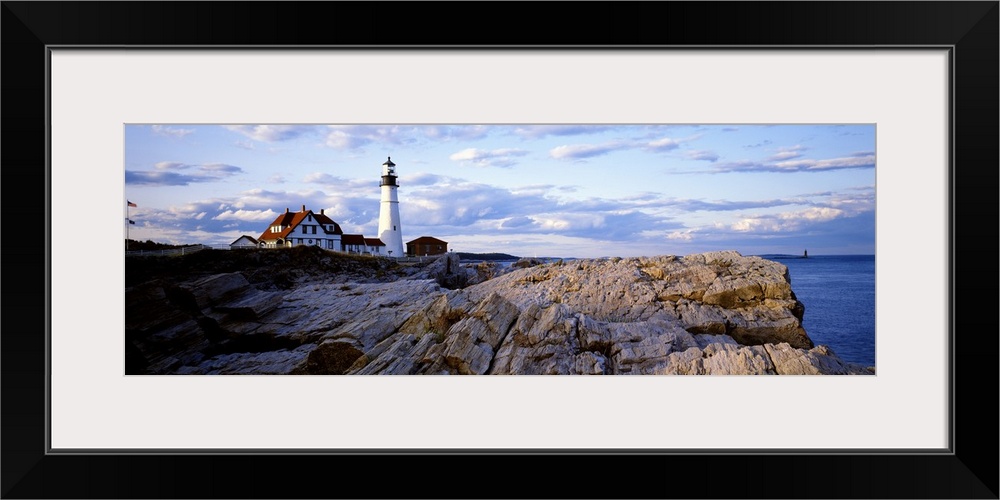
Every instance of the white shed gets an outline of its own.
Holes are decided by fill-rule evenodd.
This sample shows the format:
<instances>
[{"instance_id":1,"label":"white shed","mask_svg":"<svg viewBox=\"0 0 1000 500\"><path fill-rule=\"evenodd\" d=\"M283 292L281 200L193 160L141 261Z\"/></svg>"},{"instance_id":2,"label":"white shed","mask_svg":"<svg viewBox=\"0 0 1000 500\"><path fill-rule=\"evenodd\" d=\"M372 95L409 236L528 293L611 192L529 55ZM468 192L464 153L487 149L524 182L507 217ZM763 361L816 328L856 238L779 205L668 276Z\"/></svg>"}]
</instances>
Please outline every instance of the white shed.
<instances>
[{"instance_id":1,"label":"white shed","mask_svg":"<svg viewBox=\"0 0 1000 500\"><path fill-rule=\"evenodd\" d=\"M246 249L257 248L258 244L257 240L250 236L244 235L239 238L230 244L230 249Z\"/></svg>"}]
</instances>

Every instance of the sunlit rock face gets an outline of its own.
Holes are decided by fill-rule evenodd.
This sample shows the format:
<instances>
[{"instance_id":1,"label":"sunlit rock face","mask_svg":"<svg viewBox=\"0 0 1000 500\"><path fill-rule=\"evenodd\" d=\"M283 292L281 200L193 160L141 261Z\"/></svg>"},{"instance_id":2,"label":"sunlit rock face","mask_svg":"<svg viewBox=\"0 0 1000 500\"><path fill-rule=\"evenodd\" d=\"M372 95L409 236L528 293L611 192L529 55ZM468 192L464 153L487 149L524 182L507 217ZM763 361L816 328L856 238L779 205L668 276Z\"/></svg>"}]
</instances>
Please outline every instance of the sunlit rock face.
<instances>
[{"instance_id":1,"label":"sunlit rock face","mask_svg":"<svg viewBox=\"0 0 1000 500\"><path fill-rule=\"evenodd\" d=\"M129 373L170 374L366 374L628 375L873 374L875 369L841 361L827 346L815 346L802 326L803 305L796 300L785 265L757 257L744 257L733 250L692 255L578 260L550 263L534 262L508 268L461 264L456 255L447 254L419 269L394 270L383 265L367 275L338 264L335 271L292 273L299 278L277 287L260 278L261 272L222 272L179 282L154 279L126 288L126 354Z\"/></svg>"}]
</instances>

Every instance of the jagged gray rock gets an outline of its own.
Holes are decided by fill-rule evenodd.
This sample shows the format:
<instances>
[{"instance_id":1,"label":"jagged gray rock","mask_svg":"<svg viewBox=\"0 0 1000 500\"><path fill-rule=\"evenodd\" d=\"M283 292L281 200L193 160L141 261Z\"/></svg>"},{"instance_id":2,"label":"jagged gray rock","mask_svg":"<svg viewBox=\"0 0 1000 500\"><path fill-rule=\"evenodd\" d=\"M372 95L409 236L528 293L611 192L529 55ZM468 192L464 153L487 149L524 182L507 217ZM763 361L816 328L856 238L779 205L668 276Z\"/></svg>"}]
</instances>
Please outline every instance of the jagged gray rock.
<instances>
[{"instance_id":1,"label":"jagged gray rock","mask_svg":"<svg viewBox=\"0 0 1000 500\"><path fill-rule=\"evenodd\" d=\"M146 373L224 374L523 374L609 374L618 375L715 374L735 375L874 374L874 369L842 361L827 346L815 346L802 327L803 306L796 300L785 265L728 251L683 256L595 259L550 263L526 262L525 267L500 270L497 266L463 266L452 252L405 278L390 282L360 283L343 280L343 275L303 281L288 291L267 291L249 283L240 273L223 273L169 285L154 281L126 289L126 337Z\"/></svg>"}]
</instances>

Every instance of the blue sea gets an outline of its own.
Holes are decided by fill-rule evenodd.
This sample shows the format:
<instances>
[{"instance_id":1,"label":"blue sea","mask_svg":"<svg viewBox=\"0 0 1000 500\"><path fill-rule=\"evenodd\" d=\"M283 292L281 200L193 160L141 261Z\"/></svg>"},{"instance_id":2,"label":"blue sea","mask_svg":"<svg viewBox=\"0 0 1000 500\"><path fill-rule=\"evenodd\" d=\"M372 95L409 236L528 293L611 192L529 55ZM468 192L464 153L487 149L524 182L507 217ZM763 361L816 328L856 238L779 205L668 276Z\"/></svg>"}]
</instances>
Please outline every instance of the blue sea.
<instances>
[{"instance_id":1,"label":"blue sea","mask_svg":"<svg viewBox=\"0 0 1000 500\"><path fill-rule=\"evenodd\" d=\"M843 360L875 367L875 255L811 255L807 258L782 255L762 255L760 256L788 266L792 289L798 299L805 307L803 327L815 344L828 346Z\"/></svg>"}]
</instances>

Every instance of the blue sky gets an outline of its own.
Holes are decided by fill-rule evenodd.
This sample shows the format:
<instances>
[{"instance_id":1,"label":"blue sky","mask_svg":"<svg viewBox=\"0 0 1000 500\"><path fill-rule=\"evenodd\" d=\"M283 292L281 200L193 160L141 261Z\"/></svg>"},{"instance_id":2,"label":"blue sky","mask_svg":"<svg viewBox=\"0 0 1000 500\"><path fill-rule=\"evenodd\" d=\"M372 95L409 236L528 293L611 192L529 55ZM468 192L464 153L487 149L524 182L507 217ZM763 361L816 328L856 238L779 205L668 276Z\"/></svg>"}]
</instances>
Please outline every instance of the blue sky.
<instances>
[{"instance_id":1,"label":"blue sky","mask_svg":"<svg viewBox=\"0 0 1000 500\"><path fill-rule=\"evenodd\" d=\"M375 236L378 223L381 164L391 155L399 176L400 215L404 242L425 235L447 240L452 251L501 252L522 256L595 257L605 256L680 255L715 250L736 250L745 255L773 253L875 254L875 125L512 125L241 125L154 124L125 126L124 197L138 206L123 209L136 223L128 227L129 238L177 244L198 243L223 246L245 234L257 237L285 208L323 210L347 232Z\"/></svg>"}]
</instances>

